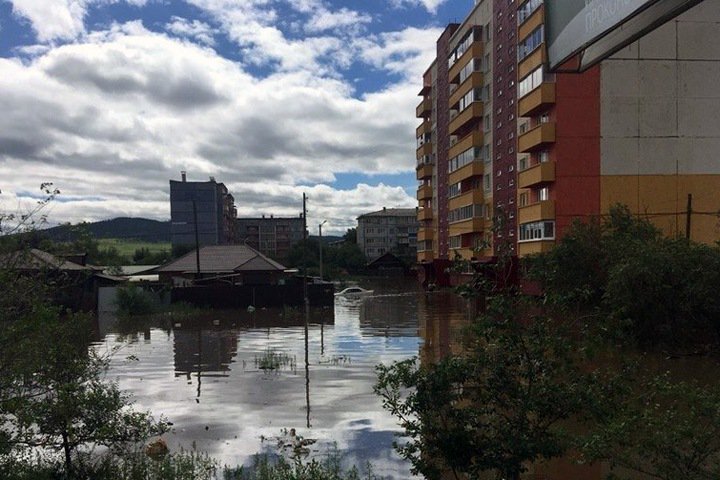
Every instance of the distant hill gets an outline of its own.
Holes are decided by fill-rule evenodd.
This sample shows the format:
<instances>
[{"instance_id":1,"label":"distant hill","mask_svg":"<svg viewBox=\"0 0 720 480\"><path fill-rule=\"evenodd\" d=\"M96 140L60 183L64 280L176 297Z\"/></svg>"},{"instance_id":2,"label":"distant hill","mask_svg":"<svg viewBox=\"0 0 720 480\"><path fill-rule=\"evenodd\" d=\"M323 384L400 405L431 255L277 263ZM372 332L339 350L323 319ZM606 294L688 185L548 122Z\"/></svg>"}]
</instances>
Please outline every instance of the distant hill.
<instances>
[{"instance_id":1,"label":"distant hill","mask_svg":"<svg viewBox=\"0 0 720 480\"><path fill-rule=\"evenodd\" d=\"M144 218L136 218L120 217L114 219L82 224L96 239L112 238L138 240L148 242L170 242L170 221L163 222ZM44 230L50 239L57 241L72 241L78 227L77 225L62 225Z\"/></svg>"}]
</instances>

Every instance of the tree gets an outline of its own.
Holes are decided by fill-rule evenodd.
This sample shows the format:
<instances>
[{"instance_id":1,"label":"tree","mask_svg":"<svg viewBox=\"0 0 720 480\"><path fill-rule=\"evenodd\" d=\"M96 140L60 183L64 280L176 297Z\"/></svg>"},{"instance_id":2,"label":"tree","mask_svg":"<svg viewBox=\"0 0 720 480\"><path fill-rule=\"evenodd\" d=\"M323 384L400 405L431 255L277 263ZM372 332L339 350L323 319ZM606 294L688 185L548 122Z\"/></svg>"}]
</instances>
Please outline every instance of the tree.
<instances>
[{"instance_id":1,"label":"tree","mask_svg":"<svg viewBox=\"0 0 720 480\"><path fill-rule=\"evenodd\" d=\"M386 409L398 418L409 441L397 446L399 454L413 463L414 470L429 479L441 478L443 472L449 470L458 478L469 474L473 479L483 473L494 472L507 479L518 480L528 462L560 456L571 446L571 439L564 427L566 422L593 413L596 400L604 395L598 390L614 388L615 378L589 366L588 349L581 346L570 334L569 325L547 317L530 317L519 299L506 292L491 298L485 313L477 319L468 335L463 354L442 359L435 364L421 365L414 359L378 368L379 379L376 388Z\"/></svg>"},{"instance_id":2,"label":"tree","mask_svg":"<svg viewBox=\"0 0 720 480\"><path fill-rule=\"evenodd\" d=\"M343 236L343 240L346 242L356 244L357 242L357 229L355 228L349 228Z\"/></svg>"},{"instance_id":3,"label":"tree","mask_svg":"<svg viewBox=\"0 0 720 480\"><path fill-rule=\"evenodd\" d=\"M63 310L50 302L62 282L62 273L49 268L30 271L17 267L28 262L22 236L17 236L9 247L12 251L0 252L0 344L0 477L6 477L15 460L25 458L38 447L59 453L65 478L74 478L74 468L80 447L90 448L99 445L110 447L111 451L165 430L164 422L154 422L149 414L133 411L128 396L119 391L117 385L106 381L104 377L110 357L98 355L90 345L92 330L89 317ZM16 235L33 228L32 215L20 217L19 223L11 231Z\"/></svg>"}]
</instances>

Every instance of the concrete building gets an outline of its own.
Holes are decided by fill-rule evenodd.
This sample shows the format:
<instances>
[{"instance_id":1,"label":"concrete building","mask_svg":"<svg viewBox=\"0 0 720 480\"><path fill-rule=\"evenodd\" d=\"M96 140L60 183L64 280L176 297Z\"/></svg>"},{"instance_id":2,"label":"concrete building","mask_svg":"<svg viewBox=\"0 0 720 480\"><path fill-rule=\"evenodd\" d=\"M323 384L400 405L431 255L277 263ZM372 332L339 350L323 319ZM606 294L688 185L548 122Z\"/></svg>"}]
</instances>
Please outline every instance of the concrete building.
<instances>
[{"instance_id":1,"label":"concrete building","mask_svg":"<svg viewBox=\"0 0 720 480\"><path fill-rule=\"evenodd\" d=\"M712 86L720 77L720 51L708 39L720 30L720 0L706 0L582 74L547 73L544 39L544 1L508 2L504 0L477 0L462 24L450 24L437 41L437 57L425 74L416 116L423 121L417 129L417 167L419 212L418 259L429 270L439 270L457 254L469 260L492 257L502 245L518 256L549 250L574 220L605 214L614 203L626 203L635 214L645 215L669 235L684 235L688 195L692 195L691 239L711 243L720 238L716 213L720 208L720 123L720 92Z\"/></svg>"},{"instance_id":2,"label":"concrete building","mask_svg":"<svg viewBox=\"0 0 720 480\"><path fill-rule=\"evenodd\" d=\"M170 180L171 228L171 242L173 247L179 246L194 247L196 240L196 227L198 240L200 245L220 245L231 244L235 242L235 218L237 214L233 198L224 184L216 182L212 177L207 182L187 182L186 173L182 172L181 181Z\"/></svg>"},{"instance_id":3,"label":"concrete building","mask_svg":"<svg viewBox=\"0 0 720 480\"><path fill-rule=\"evenodd\" d=\"M382 210L365 214L358 217L357 238L357 244L368 260L373 260L388 252L394 253L401 257L408 255L414 257L416 253L418 229L418 210L414 208L383 208Z\"/></svg>"},{"instance_id":4,"label":"concrete building","mask_svg":"<svg viewBox=\"0 0 720 480\"><path fill-rule=\"evenodd\" d=\"M276 217L272 215L255 218L236 218L236 228L238 243L243 243L250 246L271 257L281 259L286 257L293 245L303 239L304 222L301 214L296 217Z\"/></svg>"}]
</instances>

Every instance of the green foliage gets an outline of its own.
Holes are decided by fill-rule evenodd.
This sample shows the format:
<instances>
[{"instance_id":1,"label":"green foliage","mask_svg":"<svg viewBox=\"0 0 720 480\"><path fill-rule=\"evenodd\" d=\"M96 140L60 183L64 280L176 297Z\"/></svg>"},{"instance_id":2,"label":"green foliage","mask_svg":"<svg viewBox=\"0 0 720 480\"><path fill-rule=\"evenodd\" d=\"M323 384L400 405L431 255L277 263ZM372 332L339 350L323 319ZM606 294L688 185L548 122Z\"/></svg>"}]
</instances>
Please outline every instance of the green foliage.
<instances>
[{"instance_id":1,"label":"green foliage","mask_svg":"<svg viewBox=\"0 0 720 480\"><path fill-rule=\"evenodd\" d=\"M337 278L344 275L363 273L367 260L358 246L354 243L345 242L339 245L323 245L323 269L325 278ZM315 237L310 239L296 243L291 249L284 261L286 266L300 268L305 265L309 274L319 274L319 241Z\"/></svg>"},{"instance_id":2,"label":"green foliage","mask_svg":"<svg viewBox=\"0 0 720 480\"><path fill-rule=\"evenodd\" d=\"M528 262L529 276L542 284L547 303L582 315L593 315L605 322L608 330L614 334L624 334L644 345L696 343L698 338L713 336L716 343L720 338L720 299L715 292L720 280L720 248L698 244L687 240L666 238L646 220L631 215L626 207L615 207L603 221L577 222L551 252L531 258Z\"/></svg>"},{"instance_id":3,"label":"green foliage","mask_svg":"<svg viewBox=\"0 0 720 480\"><path fill-rule=\"evenodd\" d=\"M279 457L276 461L272 461L267 455L256 456L253 467L225 468L223 474L223 480L363 480L380 480L368 466L368 473L361 475L356 467L344 471L341 465L340 457L336 452L321 460L313 459L308 462L302 462L300 458L296 458L294 462L289 462L283 457Z\"/></svg>"},{"instance_id":4,"label":"green foliage","mask_svg":"<svg viewBox=\"0 0 720 480\"><path fill-rule=\"evenodd\" d=\"M357 243L357 229L355 228L349 228L343 236L344 241L347 242L355 244Z\"/></svg>"},{"instance_id":5,"label":"green foliage","mask_svg":"<svg viewBox=\"0 0 720 480\"><path fill-rule=\"evenodd\" d=\"M634 475L639 472L659 480L702 480L720 477L720 390L719 386L704 387L692 382L670 382L666 376L652 376L648 379L638 382L637 387L617 402L598 426L580 442L580 450L587 461L607 460L613 467L621 467L634 473L628 474L613 473L610 478L619 479L638 478Z\"/></svg>"},{"instance_id":6,"label":"green foliage","mask_svg":"<svg viewBox=\"0 0 720 480\"><path fill-rule=\"evenodd\" d=\"M117 289L117 295L116 300L118 308L118 312L123 315L133 316L142 315L149 315L156 312L159 307L159 301L156 295L141 288L136 285L129 284Z\"/></svg>"},{"instance_id":7,"label":"green foliage","mask_svg":"<svg viewBox=\"0 0 720 480\"><path fill-rule=\"evenodd\" d=\"M379 367L376 391L382 398L384 406L400 420L409 442L397 446L401 456L411 461L416 471L429 479L438 479L447 470L474 478L483 473L494 472L510 479L518 479L527 462L560 456L571 446L571 439L564 427L567 420L578 420L600 408L594 404L617 382L613 375L590 368L589 350L580 345L560 321L538 316L524 322L527 312L515 297L504 294L492 298L484 315L477 319L468 335L463 355L446 357L435 364L420 365L412 360Z\"/></svg>"}]
</instances>

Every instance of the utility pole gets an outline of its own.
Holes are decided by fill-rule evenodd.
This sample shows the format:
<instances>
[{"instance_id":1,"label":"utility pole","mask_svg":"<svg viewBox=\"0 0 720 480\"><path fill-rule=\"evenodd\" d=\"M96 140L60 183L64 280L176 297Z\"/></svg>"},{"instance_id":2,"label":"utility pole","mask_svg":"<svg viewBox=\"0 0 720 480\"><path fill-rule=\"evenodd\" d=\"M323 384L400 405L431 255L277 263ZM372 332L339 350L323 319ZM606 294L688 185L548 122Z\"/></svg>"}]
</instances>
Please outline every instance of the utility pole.
<instances>
[{"instance_id":1,"label":"utility pole","mask_svg":"<svg viewBox=\"0 0 720 480\"><path fill-rule=\"evenodd\" d=\"M193 207L194 229L195 238L196 256L196 278L199 279L200 277L200 263L199 240L198 223L196 202L194 198L192 202Z\"/></svg>"},{"instance_id":2,"label":"utility pole","mask_svg":"<svg viewBox=\"0 0 720 480\"><path fill-rule=\"evenodd\" d=\"M320 279L324 281L323 270L323 255L322 232L322 227L327 221L328 220L324 220L323 222L319 224L318 229L319 227L319 263Z\"/></svg>"},{"instance_id":3,"label":"utility pole","mask_svg":"<svg viewBox=\"0 0 720 480\"><path fill-rule=\"evenodd\" d=\"M307 310L309 306L308 290L307 281L307 239L308 241L307 232L307 217L306 202L307 198L305 193L303 193L303 250L302 263L303 285L303 293L305 305Z\"/></svg>"},{"instance_id":4,"label":"utility pole","mask_svg":"<svg viewBox=\"0 0 720 480\"><path fill-rule=\"evenodd\" d=\"M686 239L690 240L691 234L691 227L692 205L692 195L690 192L687 197L686 220Z\"/></svg>"}]
</instances>

